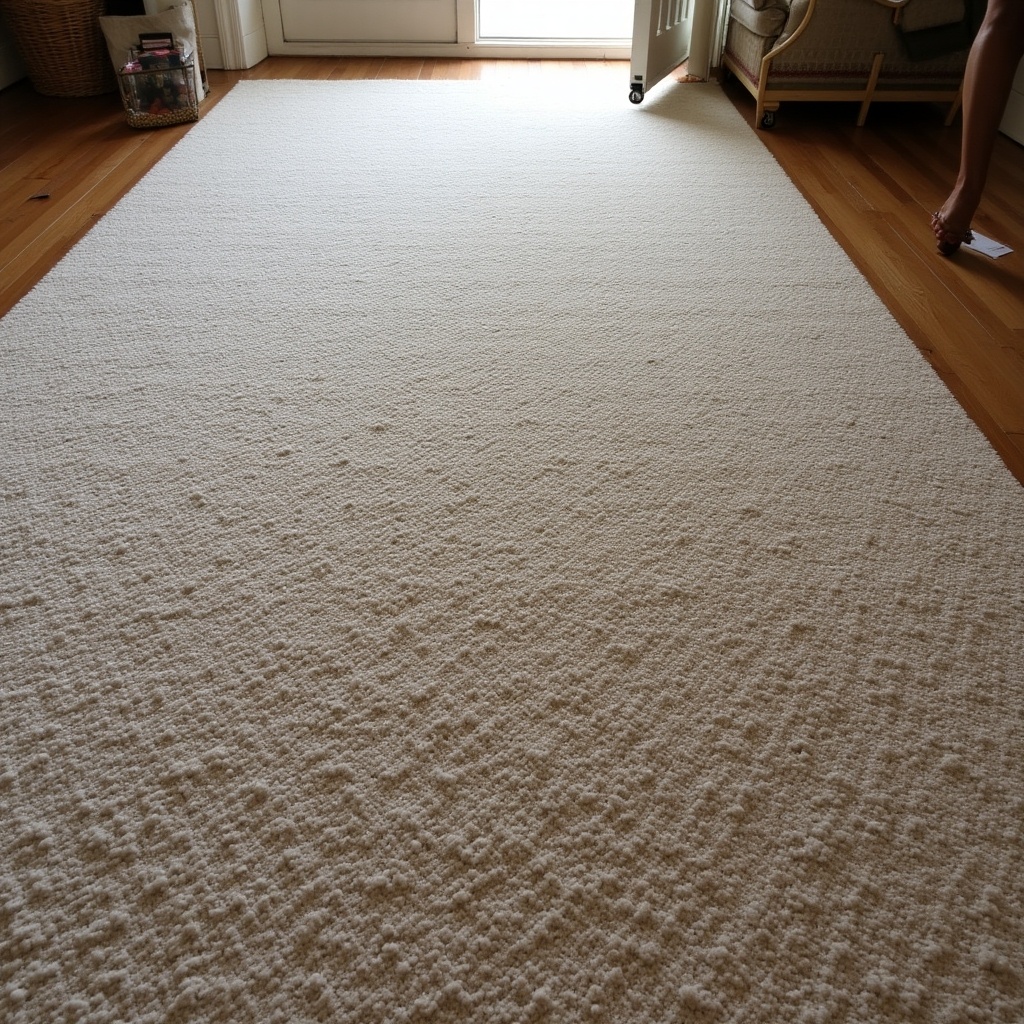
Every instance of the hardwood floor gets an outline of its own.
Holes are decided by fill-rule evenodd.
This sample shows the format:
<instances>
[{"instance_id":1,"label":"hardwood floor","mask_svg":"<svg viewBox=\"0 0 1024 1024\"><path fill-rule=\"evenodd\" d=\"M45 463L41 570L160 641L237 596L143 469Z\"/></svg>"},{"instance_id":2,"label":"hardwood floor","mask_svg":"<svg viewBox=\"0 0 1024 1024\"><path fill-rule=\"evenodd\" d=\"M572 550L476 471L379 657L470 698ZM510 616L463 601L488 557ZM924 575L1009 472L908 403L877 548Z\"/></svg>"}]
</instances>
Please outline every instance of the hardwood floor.
<instances>
[{"instance_id":1,"label":"hardwood floor","mask_svg":"<svg viewBox=\"0 0 1024 1024\"><path fill-rule=\"evenodd\" d=\"M976 229L1013 247L1014 253L996 260L965 252L948 261L935 254L927 214L941 203L956 173L960 127L943 128L943 110L930 105L875 104L863 129L854 127L856 104L783 104L774 130L758 134L1021 483L1024 476L1024 149L1000 135L985 199L975 221ZM39 96L24 82L0 92L0 315L7 312L188 129L189 125L141 132L128 127L115 95L65 101ZM367 78L474 79L492 76L523 76L556 86L559 75L590 75L606 83L612 75L626 103L628 65L622 62L430 60L407 58L277 58L243 72L210 71L212 94L203 110L219 101L236 81L245 78ZM753 118L753 100L734 83L724 87L749 124ZM934 438L920 437L921 445L935 444Z\"/></svg>"},{"instance_id":2,"label":"hardwood floor","mask_svg":"<svg viewBox=\"0 0 1024 1024\"><path fill-rule=\"evenodd\" d=\"M941 205L955 178L959 160L960 126L943 127L944 109L928 104L874 104L864 128L854 126L855 104L784 104L773 131L758 134L898 321L1019 480L1024 481L1024 148L1000 134L985 196L974 222L975 229L1014 248L1014 252L995 260L966 250L947 260L937 255L929 226L930 213ZM737 86L727 88L737 106L752 120L753 101Z\"/></svg>"}]
</instances>

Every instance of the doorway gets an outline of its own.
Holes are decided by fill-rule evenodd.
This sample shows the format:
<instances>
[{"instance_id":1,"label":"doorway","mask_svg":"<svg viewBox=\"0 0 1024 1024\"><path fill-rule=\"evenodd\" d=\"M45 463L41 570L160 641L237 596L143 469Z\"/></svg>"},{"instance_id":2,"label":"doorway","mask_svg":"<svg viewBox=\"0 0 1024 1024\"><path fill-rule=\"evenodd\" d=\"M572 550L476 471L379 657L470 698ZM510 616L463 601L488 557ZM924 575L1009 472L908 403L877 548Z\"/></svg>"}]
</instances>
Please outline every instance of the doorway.
<instances>
[{"instance_id":1,"label":"doorway","mask_svg":"<svg viewBox=\"0 0 1024 1024\"><path fill-rule=\"evenodd\" d=\"M595 41L600 40L620 42L632 38L634 0L478 0L478 37L481 41L520 40L535 42Z\"/></svg>"}]
</instances>

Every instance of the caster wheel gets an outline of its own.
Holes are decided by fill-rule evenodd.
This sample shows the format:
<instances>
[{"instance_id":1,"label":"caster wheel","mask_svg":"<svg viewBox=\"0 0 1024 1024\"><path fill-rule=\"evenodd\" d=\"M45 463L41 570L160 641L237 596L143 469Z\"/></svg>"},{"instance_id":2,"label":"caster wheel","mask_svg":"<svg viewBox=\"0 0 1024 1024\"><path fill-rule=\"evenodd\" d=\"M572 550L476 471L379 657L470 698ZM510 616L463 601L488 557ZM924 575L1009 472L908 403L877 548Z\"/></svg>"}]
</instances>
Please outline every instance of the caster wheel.
<instances>
[{"instance_id":1,"label":"caster wheel","mask_svg":"<svg viewBox=\"0 0 1024 1024\"><path fill-rule=\"evenodd\" d=\"M629 92L629 99L632 104L641 104L643 97L643 91L635 88Z\"/></svg>"},{"instance_id":2,"label":"caster wheel","mask_svg":"<svg viewBox=\"0 0 1024 1024\"><path fill-rule=\"evenodd\" d=\"M760 122L760 127L763 129L768 130L774 127L775 123L775 111L766 111L763 115Z\"/></svg>"}]
</instances>

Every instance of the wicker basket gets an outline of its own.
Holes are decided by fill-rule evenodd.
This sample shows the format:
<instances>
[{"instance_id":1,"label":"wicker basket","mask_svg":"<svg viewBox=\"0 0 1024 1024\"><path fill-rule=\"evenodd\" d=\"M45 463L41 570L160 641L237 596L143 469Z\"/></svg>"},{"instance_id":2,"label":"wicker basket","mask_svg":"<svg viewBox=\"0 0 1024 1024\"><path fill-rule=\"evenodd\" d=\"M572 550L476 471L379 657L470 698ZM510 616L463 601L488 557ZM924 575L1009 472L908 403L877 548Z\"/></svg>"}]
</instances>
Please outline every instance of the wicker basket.
<instances>
[{"instance_id":1,"label":"wicker basket","mask_svg":"<svg viewBox=\"0 0 1024 1024\"><path fill-rule=\"evenodd\" d=\"M114 72L98 22L99 16L105 13L106 0L0 0L0 9L26 66L31 81L36 91L49 96L92 96L117 89Z\"/></svg>"},{"instance_id":2,"label":"wicker basket","mask_svg":"<svg viewBox=\"0 0 1024 1024\"><path fill-rule=\"evenodd\" d=\"M194 56L182 64L147 70L140 68L128 70L134 66L130 63L117 74L123 103L129 125L134 128L155 128L199 120L199 99L196 93Z\"/></svg>"}]
</instances>

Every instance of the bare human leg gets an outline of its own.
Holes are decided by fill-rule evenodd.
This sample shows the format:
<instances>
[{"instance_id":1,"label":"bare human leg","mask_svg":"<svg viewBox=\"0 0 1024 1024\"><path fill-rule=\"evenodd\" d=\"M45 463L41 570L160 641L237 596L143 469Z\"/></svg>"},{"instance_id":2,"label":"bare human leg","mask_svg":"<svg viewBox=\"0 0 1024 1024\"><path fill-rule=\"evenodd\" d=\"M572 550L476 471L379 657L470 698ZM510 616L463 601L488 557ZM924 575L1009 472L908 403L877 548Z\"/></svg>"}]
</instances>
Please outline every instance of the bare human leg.
<instances>
[{"instance_id":1,"label":"bare human leg","mask_svg":"<svg viewBox=\"0 0 1024 1024\"><path fill-rule=\"evenodd\" d=\"M1019 62L1024 54L1024 0L989 0L985 17L970 51L965 71L963 95L961 162L956 184L942 207L933 215L932 226L941 254L950 255L969 239L971 220L981 200L997 133Z\"/></svg>"}]
</instances>

